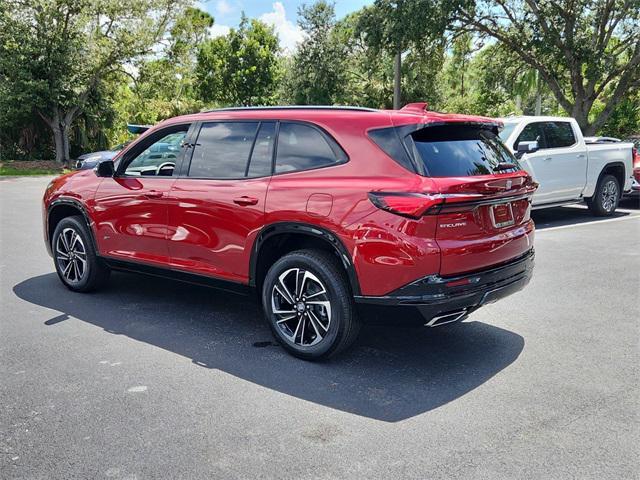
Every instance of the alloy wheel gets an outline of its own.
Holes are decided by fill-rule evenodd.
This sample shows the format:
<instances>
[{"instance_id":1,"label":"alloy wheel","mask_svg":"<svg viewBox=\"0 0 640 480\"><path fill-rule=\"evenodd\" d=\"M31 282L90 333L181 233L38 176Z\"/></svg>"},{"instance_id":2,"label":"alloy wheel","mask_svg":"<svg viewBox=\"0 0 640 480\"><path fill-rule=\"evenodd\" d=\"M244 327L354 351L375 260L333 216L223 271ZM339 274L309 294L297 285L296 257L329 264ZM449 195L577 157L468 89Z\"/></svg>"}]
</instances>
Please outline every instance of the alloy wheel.
<instances>
[{"instance_id":1,"label":"alloy wheel","mask_svg":"<svg viewBox=\"0 0 640 480\"><path fill-rule=\"evenodd\" d=\"M618 196L618 187L615 181L609 179L603 186L601 195L602 201L602 207L606 212L610 212L614 209Z\"/></svg>"},{"instance_id":2,"label":"alloy wheel","mask_svg":"<svg viewBox=\"0 0 640 480\"><path fill-rule=\"evenodd\" d=\"M290 342L297 345L306 347L316 345L327 335L331 322L331 304L327 290L318 277L309 271L299 268L290 268L279 275L278 279L272 290L271 297L272 312L276 317L276 326L285 338Z\"/></svg>"},{"instance_id":3,"label":"alloy wheel","mask_svg":"<svg viewBox=\"0 0 640 480\"><path fill-rule=\"evenodd\" d=\"M64 228L57 239L55 251L56 259L62 275L66 281L72 284L76 284L83 280L87 272L87 255L85 246L79 234L73 228Z\"/></svg>"}]
</instances>

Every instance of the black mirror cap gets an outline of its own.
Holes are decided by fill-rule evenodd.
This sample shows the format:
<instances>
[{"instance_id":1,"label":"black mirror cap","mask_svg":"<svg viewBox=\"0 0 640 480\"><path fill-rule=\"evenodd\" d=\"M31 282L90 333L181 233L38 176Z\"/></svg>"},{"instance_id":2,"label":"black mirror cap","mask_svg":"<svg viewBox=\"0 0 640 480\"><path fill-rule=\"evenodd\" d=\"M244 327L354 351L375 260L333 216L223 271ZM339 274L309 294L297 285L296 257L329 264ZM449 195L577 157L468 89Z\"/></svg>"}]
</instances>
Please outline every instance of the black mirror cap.
<instances>
[{"instance_id":1,"label":"black mirror cap","mask_svg":"<svg viewBox=\"0 0 640 480\"><path fill-rule=\"evenodd\" d=\"M115 172L115 168L113 160L106 160L99 163L94 169L94 171L98 177L113 177Z\"/></svg>"}]
</instances>

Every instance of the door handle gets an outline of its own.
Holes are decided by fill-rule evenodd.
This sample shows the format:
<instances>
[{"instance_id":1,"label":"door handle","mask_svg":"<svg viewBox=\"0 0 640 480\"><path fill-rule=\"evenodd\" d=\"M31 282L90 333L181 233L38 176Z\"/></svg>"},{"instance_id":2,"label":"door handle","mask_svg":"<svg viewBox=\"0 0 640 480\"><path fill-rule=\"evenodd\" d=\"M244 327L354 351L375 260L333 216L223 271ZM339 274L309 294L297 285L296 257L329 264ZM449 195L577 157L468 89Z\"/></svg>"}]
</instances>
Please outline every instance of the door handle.
<instances>
[{"instance_id":1,"label":"door handle","mask_svg":"<svg viewBox=\"0 0 640 480\"><path fill-rule=\"evenodd\" d=\"M154 190L149 190L151 191L146 192L142 195L144 198L151 199L156 199L161 198L165 195L164 194L163 192Z\"/></svg>"},{"instance_id":2,"label":"door handle","mask_svg":"<svg viewBox=\"0 0 640 480\"><path fill-rule=\"evenodd\" d=\"M244 206L256 205L258 203L258 199L253 197L246 196L242 196L233 199L233 202L239 205Z\"/></svg>"},{"instance_id":3,"label":"door handle","mask_svg":"<svg viewBox=\"0 0 640 480\"><path fill-rule=\"evenodd\" d=\"M587 156L584 154L578 154L577 157L580 158L584 158Z\"/></svg>"},{"instance_id":4,"label":"door handle","mask_svg":"<svg viewBox=\"0 0 640 480\"><path fill-rule=\"evenodd\" d=\"M543 160L547 161L551 161L553 157L547 157Z\"/></svg>"}]
</instances>

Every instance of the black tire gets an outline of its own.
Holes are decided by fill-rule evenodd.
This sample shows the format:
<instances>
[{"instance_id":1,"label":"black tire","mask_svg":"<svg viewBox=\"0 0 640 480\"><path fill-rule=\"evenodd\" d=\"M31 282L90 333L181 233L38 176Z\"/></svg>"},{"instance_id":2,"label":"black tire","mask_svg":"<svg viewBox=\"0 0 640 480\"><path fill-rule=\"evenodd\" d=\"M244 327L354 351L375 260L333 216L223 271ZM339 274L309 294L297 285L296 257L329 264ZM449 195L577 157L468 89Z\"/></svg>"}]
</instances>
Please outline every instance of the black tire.
<instances>
[{"instance_id":1,"label":"black tire","mask_svg":"<svg viewBox=\"0 0 640 480\"><path fill-rule=\"evenodd\" d=\"M110 274L110 269L97 257L90 230L81 216L64 217L55 228L52 239L52 249L56 271L63 284L72 291L81 292L88 292L96 290L106 283ZM74 234L79 237L80 243L76 240L73 246L71 255L65 254L64 250L69 251L69 238L74 239ZM64 234L64 238L60 237Z\"/></svg>"},{"instance_id":2,"label":"black tire","mask_svg":"<svg viewBox=\"0 0 640 480\"><path fill-rule=\"evenodd\" d=\"M593 215L598 216L609 216L614 214L619 202L621 189L618 180L612 175L607 174L600 179L596 187L593 197L587 200L587 204Z\"/></svg>"},{"instance_id":3,"label":"black tire","mask_svg":"<svg viewBox=\"0 0 640 480\"><path fill-rule=\"evenodd\" d=\"M354 342L360 329L352 294L344 271L337 258L330 253L317 250L299 250L288 254L276 261L269 270L263 283L262 292L262 302L267 320L274 336L285 349L294 356L308 360L319 360L331 357L345 350ZM295 316L292 320L281 322L290 315L274 313L274 304L279 312L291 309ZM298 286L290 283L301 275L307 280L299 282L306 289L296 292ZM300 301L292 303L285 300L287 295L294 297L300 293ZM282 274L285 285L290 282L284 296L280 281ZM306 294L313 298L307 305L302 297ZM306 310L299 311L300 304L306 305ZM300 341L298 344L296 332L300 333Z\"/></svg>"}]
</instances>

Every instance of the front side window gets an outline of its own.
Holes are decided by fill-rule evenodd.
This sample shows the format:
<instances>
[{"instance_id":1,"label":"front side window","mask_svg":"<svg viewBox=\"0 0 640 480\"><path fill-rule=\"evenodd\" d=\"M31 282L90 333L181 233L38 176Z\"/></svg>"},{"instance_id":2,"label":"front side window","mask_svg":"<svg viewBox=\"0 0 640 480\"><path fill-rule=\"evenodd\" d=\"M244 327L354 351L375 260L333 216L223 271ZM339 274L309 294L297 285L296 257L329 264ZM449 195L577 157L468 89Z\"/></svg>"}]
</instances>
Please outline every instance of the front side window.
<instances>
[{"instance_id":1,"label":"front side window","mask_svg":"<svg viewBox=\"0 0 640 480\"><path fill-rule=\"evenodd\" d=\"M467 125L443 125L427 127L413 133L407 137L407 144L417 162L422 162L425 175L433 177L448 177L486 175L497 173L505 173L519 169L517 161L493 131L485 128ZM500 163L516 166L513 168L497 168Z\"/></svg>"},{"instance_id":2,"label":"front side window","mask_svg":"<svg viewBox=\"0 0 640 480\"><path fill-rule=\"evenodd\" d=\"M307 125L294 123L281 123L279 130L275 170L276 174L318 168L335 164L340 161L325 136L317 129Z\"/></svg>"},{"instance_id":3,"label":"front side window","mask_svg":"<svg viewBox=\"0 0 640 480\"><path fill-rule=\"evenodd\" d=\"M577 142L571 125L569 122L546 122L543 127L547 148L559 148L572 146Z\"/></svg>"},{"instance_id":4,"label":"front side window","mask_svg":"<svg viewBox=\"0 0 640 480\"><path fill-rule=\"evenodd\" d=\"M136 156L127 166L125 170L125 175L130 176L173 176L177 159L181 153L182 143L187 133L187 126L183 130L175 131L164 136L150 145L141 153Z\"/></svg>"},{"instance_id":5,"label":"front side window","mask_svg":"<svg viewBox=\"0 0 640 480\"><path fill-rule=\"evenodd\" d=\"M525 127L518 137L514 145L514 150L517 150L518 144L522 141L538 141L538 148L541 149L548 148L546 144L544 135L543 130L543 123L539 122L535 122L527 125Z\"/></svg>"},{"instance_id":6,"label":"front side window","mask_svg":"<svg viewBox=\"0 0 640 480\"><path fill-rule=\"evenodd\" d=\"M188 177L221 179L228 178L245 178L250 154L258 128L259 122L212 122L202 124L194 149L188 173Z\"/></svg>"}]
</instances>

